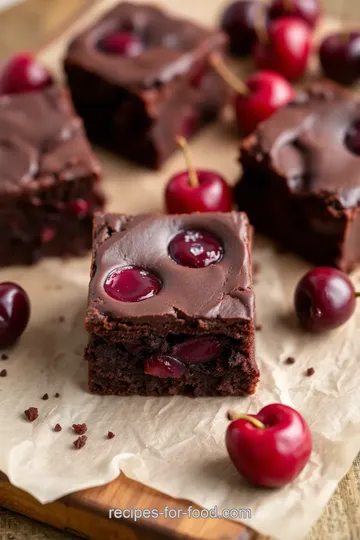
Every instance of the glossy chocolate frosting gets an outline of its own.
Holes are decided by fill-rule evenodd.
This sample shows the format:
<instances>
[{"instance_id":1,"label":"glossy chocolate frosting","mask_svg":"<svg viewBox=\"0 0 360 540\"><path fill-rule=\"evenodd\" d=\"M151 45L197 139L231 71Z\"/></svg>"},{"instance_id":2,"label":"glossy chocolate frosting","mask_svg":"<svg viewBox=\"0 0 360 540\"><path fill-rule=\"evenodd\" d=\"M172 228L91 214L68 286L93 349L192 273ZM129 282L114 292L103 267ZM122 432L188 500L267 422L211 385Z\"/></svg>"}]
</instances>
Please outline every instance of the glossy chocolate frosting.
<instances>
[{"instance_id":1,"label":"glossy chocolate frosting","mask_svg":"<svg viewBox=\"0 0 360 540\"><path fill-rule=\"evenodd\" d=\"M94 231L95 231L92 275L89 294L89 304L87 317L88 329L93 329L92 325L96 319L106 316L112 321L138 323L159 324L159 320L194 319L237 322L253 320L254 310L254 298L252 288L251 265L251 230L246 215L242 213L232 212L225 214L215 213L165 216L153 215L131 216L108 214L95 217ZM202 229L214 234L222 242L224 249L224 257L219 263L203 268L190 268L178 265L170 257L168 253L169 244L176 234L185 229ZM108 296L104 290L104 283L108 275L113 269L126 266L140 266L154 273L162 281L162 289L156 296L136 303L119 302Z\"/></svg>"},{"instance_id":2,"label":"glossy chocolate frosting","mask_svg":"<svg viewBox=\"0 0 360 540\"><path fill-rule=\"evenodd\" d=\"M172 80L177 76L188 72L192 65L209 50L228 41L225 35L219 31L208 30L187 20L175 17L154 6L147 4L133 4L126 2L121 2L91 27L74 39L70 46L67 54L66 63L74 63L81 66L87 71L99 74L102 78L119 86L147 88ZM131 57L107 53L102 50L100 44L103 37L117 30L131 31L141 40L144 50L139 56Z\"/></svg>"},{"instance_id":3,"label":"glossy chocolate frosting","mask_svg":"<svg viewBox=\"0 0 360 540\"><path fill-rule=\"evenodd\" d=\"M0 194L4 195L35 190L41 186L50 184L56 179L65 181L99 172L99 167L86 140L81 120L74 115L73 109L66 91L54 86L41 91L0 97Z\"/></svg>"},{"instance_id":4,"label":"glossy chocolate frosting","mask_svg":"<svg viewBox=\"0 0 360 540\"><path fill-rule=\"evenodd\" d=\"M256 132L243 142L243 147L255 154L258 163L265 162L281 176L285 178L289 190L297 194L310 193L334 200L341 208L352 208L360 203L360 156L349 150L345 143L346 134L353 123L360 119L360 100L347 90L333 83L326 81L320 81L299 92L294 101L280 110L257 128Z\"/></svg>"}]
</instances>

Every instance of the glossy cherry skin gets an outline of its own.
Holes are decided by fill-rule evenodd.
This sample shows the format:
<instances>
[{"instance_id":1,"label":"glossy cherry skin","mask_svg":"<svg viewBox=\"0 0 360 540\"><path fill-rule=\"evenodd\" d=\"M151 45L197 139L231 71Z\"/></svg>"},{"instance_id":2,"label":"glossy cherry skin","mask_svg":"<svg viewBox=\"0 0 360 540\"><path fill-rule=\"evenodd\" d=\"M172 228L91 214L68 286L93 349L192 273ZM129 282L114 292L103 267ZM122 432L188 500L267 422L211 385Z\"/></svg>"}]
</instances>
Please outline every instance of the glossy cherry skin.
<instances>
[{"instance_id":1,"label":"glossy cherry skin","mask_svg":"<svg viewBox=\"0 0 360 540\"><path fill-rule=\"evenodd\" d=\"M106 35L100 42L100 48L105 52L111 54L115 54L132 57L140 55L143 51L143 47L141 42L136 35L130 32L123 31L119 31Z\"/></svg>"},{"instance_id":2,"label":"glossy cherry skin","mask_svg":"<svg viewBox=\"0 0 360 540\"><path fill-rule=\"evenodd\" d=\"M312 331L324 331L334 329L345 323L353 315L356 305L356 296L354 287L348 276L339 270L329 267L318 267L306 273L299 282L296 288L294 301L297 317L301 325L306 329Z\"/></svg>"},{"instance_id":3,"label":"glossy cherry skin","mask_svg":"<svg viewBox=\"0 0 360 540\"><path fill-rule=\"evenodd\" d=\"M295 81L302 77L306 69L310 52L311 44L311 32L309 26L299 19L287 17L275 20L269 25L268 32L268 40L264 41L259 41L254 48L254 58L257 65L260 69L266 69L278 72L290 81Z\"/></svg>"},{"instance_id":4,"label":"glossy cherry skin","mask_svg":"<svg viewBox=\"0 0 360 540\"><path fill-rule=\"evenodd\" d=\"M295 17L304 21L312 28L316 26L320 17L321 11L319 0L273 0L269 9L269 15L271 19L275 19L285 17Z\"/></svg>"},{"instance_id":5,"label":"glossy cherry skin","mask_svg":"<svg viewBox=\"0 0 360 540\"><path fill-rule=\"evenodd\" d=\"M245 419L236 419L229 424L226 434L226 445L230 458L241 475L255 485L274 488L281 487L293 481L301 472L310 458L312 447L312 440L310 431L306 422L298 412L290 407L280 404L272 404L265 407L256 415L249 415L257 419L265 425L264 429L257 427Z\"/></svg>"},{"instance_id":6,"label":"glossy cherry skin","mask_svg":"<svg viewBox=\"0 0 360 540\"><path fill-rule=\"evenodd\" d=\"M173 356L184 364L191 364L207 362L220 355L222 351L222 345L218 339L212 336L205 336L201 337L197 337L188 339L181 343L176 344L172 349L171 354Z\"/></svg>"},{"instance_id":7,"label":"glossy cherry skin","mask_svg":"<svg viewBox=\"0 0 360 540\"><path fill-rule=\"evenodd\" d=\"M275 72L263 70L256 73L248 78L245 83L249 91L247 94L237 94L235 101L235 109L237 122L242 132L246 134L250 133L255 130L258 124L271 116L274 112L288 103L296 96L293 88L285 78Z\"/></svg>"},{"instance_id":8,"label":"glossy cherry skin","mask_svg":"<svg viewBox=\"0 0 360 540\"><path fill-rule=\"evenodd\" d=\"M6 347L14 344L24 331L28 323L30 315L30 301L26 292L17 284L9 282L0 283L0 347Z\"/></svg>"},{"instance_id":9,"label":"glossy cherry skin","mask_svg":"<svg viewBox=\"0 0 360 540\"><path fill-rule=\"evenodd\" d=\"M344 32L331 35L324 39L319 50L319 55L320 61L324 74L331 79L345 85L350 85L356 82L360 77L360 32Z\"/></svg>"},{"instance_id":10,"label":"glossy cherry skin","mask_svg":"<svg viewBox=\"0 0 360 540\"><path fill-rule=\"evenodd\" d=\"M218 239L212 234L205 231L197 230L187 230L179 233L173 238L169 245L168 251L170 256L177 264L192 268L202 268L220 262L223 257L224 251L223 247Z\"/></svg>"},{"instance_id":11,"label":"glossy cherry skin","mask_svg":"<svg viewBox=\"0 0 360 540\"><path fill-rule=\"evenodd\" d=\"M68 212L80 218L80 219L84 217L89 213L90 208L90 204L87 200L80 198L79 198L71 200L68 204Z\"/></svg>"},{"instance_id":12,"label":"glossy cherry skin","mask_svg":"<svg viewBox=\"0 0 360 540\"><path fill-rule=\"evenodd\" d=\"M154 355L144 361L144 373L150 375L156 376L160 378L180 378L184 373L186 368L183 364L176 359L170 356L164 355Z\"/></svg>"},{"instance_id":13,"label":"glossy cherry skin","mask_svg":"<svg viewBox=\"0 0 360 540\"><path fill-rule=\"evenodd\" d=\"M231 53L237 56L241 56L250 54L253 46L257 40L256 25L257 18L261 9L263 13L267 14L266 9L261 2L252 0L238 0L229 5L224 11L221 22L221 29L228 35L230 48Z\"/></svg>"},{"instance_id":14,"label":"glossy cherry skin","mask_svg":"<svg viewBox=\"0 0 360 540\"><path fill-rule=\"evenodd\" d=\"M12 94L23 93L41 90L49 86L53 83L53 80L47 69L37 61L34 56L28 53L19 53L12 56L9 60L3 67L0 73L0 94Z\"/></svg>"},{"instance_id":15,"label":"glossy cherry skin","mask_svg":"<svg viewBox=\"0 0 360 540\"><path fill-rule=\"evenodd\" d=\"M190 184L188 171L184 171L173 176L170 180L166 188L165 195L165 201L167 212L171 214L199 212L227 212L232 210L232 190L222 176L215 172L203 170L196 170L199 184L196 188Z\"/></svg>"},{"instance_id":16,"label":"glossy cherry skin","mask_svg":"<svg viewBox=\"0 0 360 540\"><path fill-rule=\"evenodd\" d=\"M153 274L142 268L134 266L122 267L114 269L107 277L104 284L104 290L110 297L118 301L125 302L137 302L146 300L158 294L161 289L162 285L159 279Z\"/></svg>"},{"instance_id":17,"label":"glossy cherry skin","mask_svg":"<svg viewBox=\"0 0 360 540\"><path fill-rule=\"evenodd\" d=\"M360 155L360 119L358 119L349 126L347 131L345 135L345 144L348 149L355 154Z\"/></svg>"}]
</instances>

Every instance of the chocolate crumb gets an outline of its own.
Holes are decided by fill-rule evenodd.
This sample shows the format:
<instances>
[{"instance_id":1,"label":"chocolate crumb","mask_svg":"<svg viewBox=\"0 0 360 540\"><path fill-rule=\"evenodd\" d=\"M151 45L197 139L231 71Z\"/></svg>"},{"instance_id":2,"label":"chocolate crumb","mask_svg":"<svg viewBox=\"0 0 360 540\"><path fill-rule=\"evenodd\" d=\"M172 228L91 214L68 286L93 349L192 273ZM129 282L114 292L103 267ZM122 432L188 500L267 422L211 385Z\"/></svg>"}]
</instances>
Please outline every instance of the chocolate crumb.
<instances>
[{"instance_id":1,"label":"chocolate crumb","mask_svg":"<svg viewBox=\"0 0 360 540\"><path fill-rule=\"evenodd\" d=\"M290 365L294 364L296 361L297 360L293 357L288 357L285 361L284 363Z\"/></svg>"},{"instance_id":2,"label":"chocolate crumb","mask_svg":"<svg viewBox=\"0 0 360 540\"><path fill-rule=\"evenodd\" d=\"M9 358L7 354L2 354L1 356L1 360L7 360Z\"/></svg>"},{"instance_id":3,"label":"chocolate crumb","mask_svg":"<svg viewBox=\"0 0 360 540\"><path fill-rule=\"evenodd\" d=\"M108 439L111 439L115 437L115 434L113 432L109 431L108 434Z\"/></svg>"},{"instance_id":4,"label":"chocolate crumb","mask_svg":"<svg viewBox=\"0 0 360 540\"><path fill-rule=\"evenodd\" d=\"M24 413L27 418L29 422L32 422L38 418L38 408L33 407L29 407L29 409L25 410Z\"/></svg>"},{"instance_id":5,"label":"chocolate crumb","mask_svg":"<svg viewBox=\"0 0 360 540\"><path fill-rule=\"evenodd\" d=\"M84 424L73 424L72 427L74 432L79 435L83 435L87 431L87 427L86 423L82 423Z\"/></svg>"},{"instance_id":6,"label":"chocolate crumb","mask_svg":"<svg viewBox=\"0 0 360 540\"><path fill-rule=\"evenodd\" d=\"M315 369L312 367L311 367L307 369L306 372L306 376L311 376L315 373Z\"/></svg>"},{"instance_id":7,"label":"chocolate crumb","mask_svg":"<svg viewBox=\"0 0 360 540\"><path fill-rule=\"evenodd\" d=\"M49 397L48 393L45 393L42 397L41 399L44 400L48 400L49 398Z\"/></svg>"},{"instance_id":8,"label":"chocolate crumb","mask_svg":"<svg viewBox=\"0 0 360 540\"><path fill-rule=\"evenodd\" d=\"M255 331L261 331L262 329L262 325L256 325L255 327Z\"/></svg>"},{"instance_id":9,"label":"chocolate crumb","mask_svg":"<svg viewBox=\"0 0 360 540\"><path fill-rule=\"evenodd\" d=\"M65 322L65 318L62 314L60 317L59 315L59 322L61 323Z\"/></svg>"},{"instance_id":10,"label":"chocolate crumb","mask_svg":"<svg viewBox=\"0 0 360 540\"><path fill-rule=\"evenodd\" d=\"M73 444L76 449L80 449L85 446L86 443L88 438L84 435L80 435L73 443Z\"/></svg>"},{"instance_id":11,"label":"chocolate crumb","mask_svg":"<svg viewBox=\"0 0 360 540\"><path fill-rule=\"evenodd\" d=\"M62 427L59 423L55 425L54 430L55 432L59 432L62 431Z\"/></svg>"},{"instance_id":12,"label":"chocolate crumb","mask_svg":"<svg viewBox=\"0 0 360 540\"><path fill-rule=\"evenodd\" d=\"M260 263L256 262L253 262L253 274L258 274L261 268L261 267Z\"/></svg>"},{"instance_id":13,"label":"chocolate crumb","mask_svg":"<svg viewBox=\"0 0 360 540\"><path fill-rule=\"evenodd\" d=\"M57 392L58 393L55 393L54 397L57 398L61 397L59 396L61 395Z\"/></svg>"},{"instance_id":14,"label":"chocolate crumb","mask_svg":"<svg viewBox=\"0 0 360 540\"><path fill-rule=\"evenodd\" d=\"M7 371L8 370L4 369L0 371L0 377L6 377L7 375Z\"/></svg>"}]
</instances>

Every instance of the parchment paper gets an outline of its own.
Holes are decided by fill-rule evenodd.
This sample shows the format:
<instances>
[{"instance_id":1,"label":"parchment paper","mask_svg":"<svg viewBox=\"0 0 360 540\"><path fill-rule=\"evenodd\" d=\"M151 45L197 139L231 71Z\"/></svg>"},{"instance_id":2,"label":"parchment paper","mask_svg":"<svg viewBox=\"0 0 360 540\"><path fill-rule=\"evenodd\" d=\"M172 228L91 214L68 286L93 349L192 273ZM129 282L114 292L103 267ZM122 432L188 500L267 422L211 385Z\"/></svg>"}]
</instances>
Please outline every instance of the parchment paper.
<instances>
[{"instance_id":1,"label":"parchment paper","mask_svg":"<svg viewBox=\"0 0 360 540\"><path fill-rule=\"evenodd\" d=\"M83 325L89 275L89 257L70 261L48 260L31 268L4 269L0 273L0 281L13 280L20 283L31 295L32 314L29 326L19 343L8 354L10 359L0 362L0 368L8 370L8 376L0 379L0 467L13 484L29 492L44 504L79 489L106 483L117 477L121 469L126 475L172 496L187 499L207 508L251 508L253 517L247 524L265 534L288 540L303 537L322 511L339 481L349 468L360 447L359 367L360 351L360 309L347 325L331 333L315 336L303 333L297 328L292 311L292 297L297 280L309 266L293 256L279 254L270 242L257 238L254 259L262 267L256 284L257 306L257 321L263 328L257 335L257 358L261 371L261 380L257 393L250 398L215 398L197 399L183 398L99 397L88 394L86 378L86 363L81 359L87 338ZM244 412L256 412L263 406L273 402L281 402L297 408L308 421L313 434L314 450L310 462L297 481L282 490L265 490L249 487L239 476L228 460L224 444L224 436L227 425L225 414L229 407ZM102 151L96 151L104 165L105 186L109 199L109 209L122 212L137 213L162 210L163 187L172 173L183 167L182 157L178 153L159 174L141 170ZM203 132L190 146L196 164L220 170L231 183L238 177L237 137L229 122L225 120ZM217 0L173 0L171 6L176 11L190 14L204 22L212 22L219 9ZM88 423L88 443L80 452L73 449L72 423ZM52 67L57 65L66 40L76 29L65 34L64 38L44 52L43 59ZM34 423L27 422L22 412L30 406L39 407L40 416ZM295 365L285 365L284 361L289 355L296 358ZM313 377L304 376L308 366L316 369ZM57 422L63 426L63 432L55 433L52 428ZM110 441L105 437L110 429L117 436ZM110 2L103 2L93 12L106 7ZM41 396L48 392L49 401L42 401ZM360 286L359 273L352 276Z\"/></svg>"}]
</instances>

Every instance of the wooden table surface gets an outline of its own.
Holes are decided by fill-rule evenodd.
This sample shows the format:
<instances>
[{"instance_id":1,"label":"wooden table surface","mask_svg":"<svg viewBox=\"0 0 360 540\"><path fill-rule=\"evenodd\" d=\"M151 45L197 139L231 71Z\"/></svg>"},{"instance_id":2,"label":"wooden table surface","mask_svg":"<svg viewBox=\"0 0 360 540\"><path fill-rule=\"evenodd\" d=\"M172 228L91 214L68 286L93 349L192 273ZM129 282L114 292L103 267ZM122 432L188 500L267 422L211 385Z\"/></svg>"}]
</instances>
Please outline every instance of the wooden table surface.
<instances>
[{"instance_id":1,"label":"wooden table surface","mask_svg":"<svg viewBox=\"0 0 360 540\"><path fill-rule=\"evenodd\" d=\"M18 5L0 14L0 48L1 56L5 57L16 50L37 50L69 25L89 4L92 0L28 0L23 4ZM360 453L347 476L343 479L328 505L325 509L321 518L308 536L306 540L360 540ZM0 540L70 540L76 538L69 533L56 530L4 509L0 508ZM323 0L323 4L327 13L341 17L344 22L360 21L360 0Z\"/></svg>"}]
</instances>

